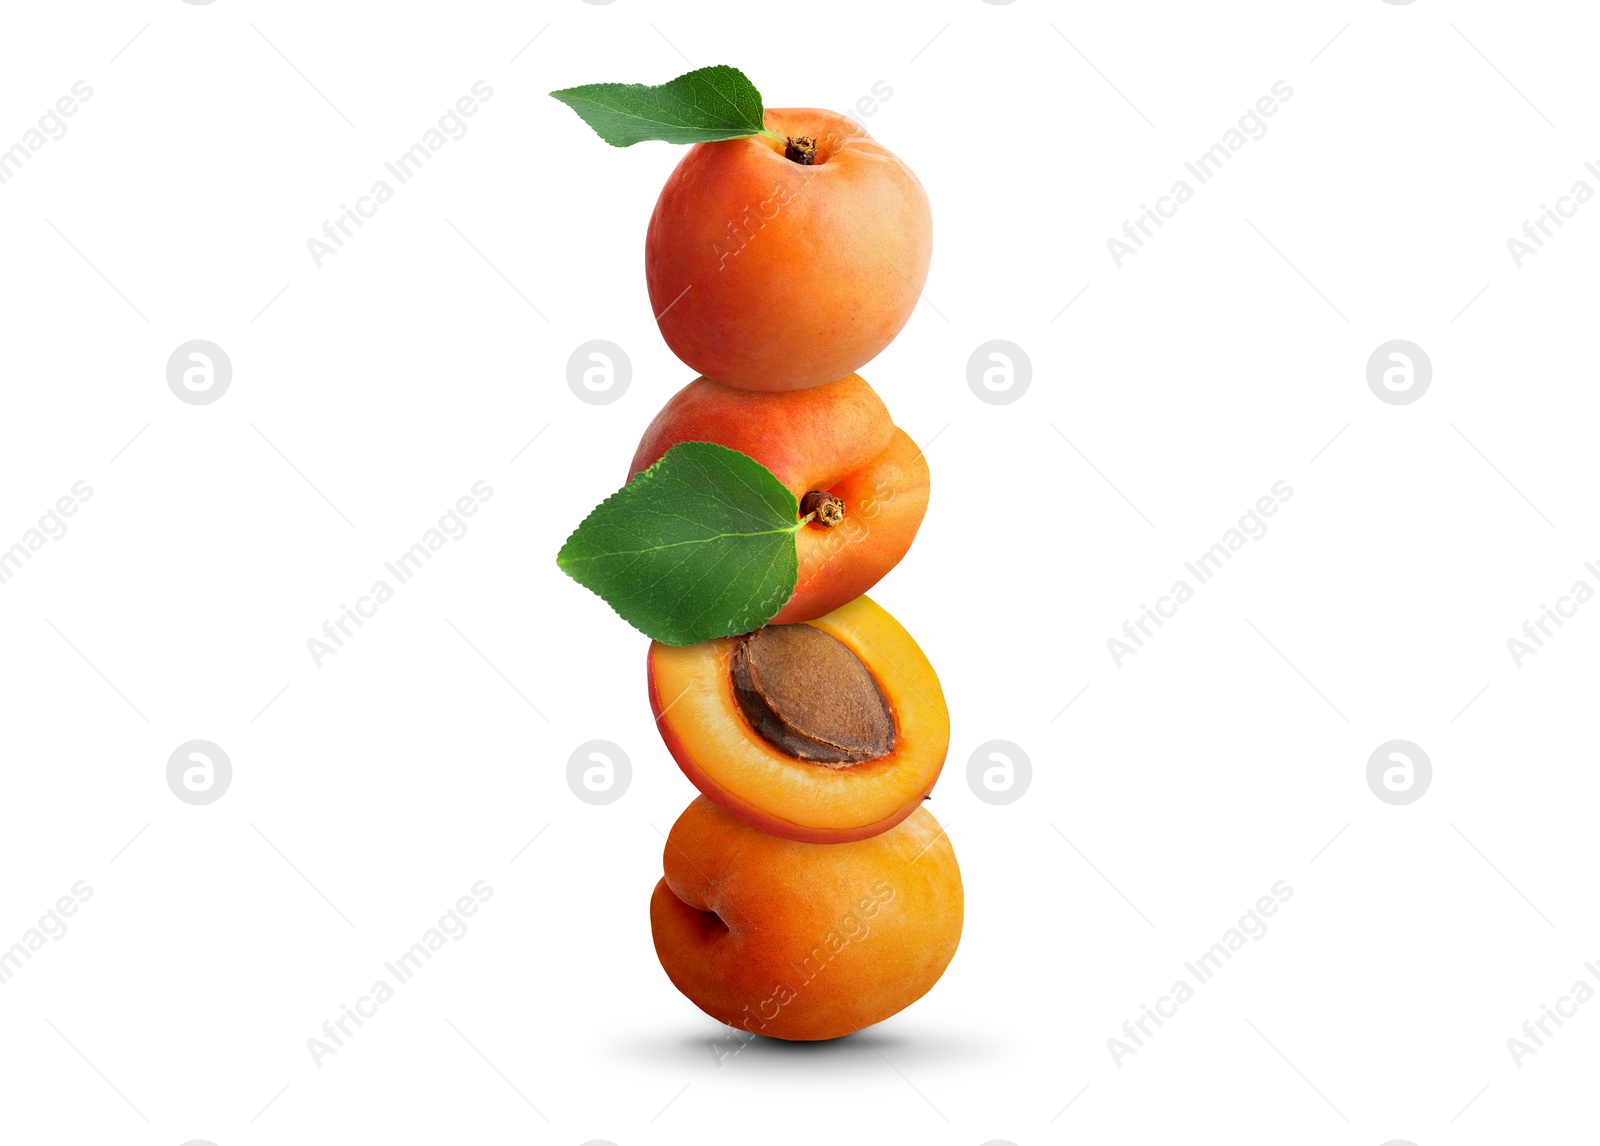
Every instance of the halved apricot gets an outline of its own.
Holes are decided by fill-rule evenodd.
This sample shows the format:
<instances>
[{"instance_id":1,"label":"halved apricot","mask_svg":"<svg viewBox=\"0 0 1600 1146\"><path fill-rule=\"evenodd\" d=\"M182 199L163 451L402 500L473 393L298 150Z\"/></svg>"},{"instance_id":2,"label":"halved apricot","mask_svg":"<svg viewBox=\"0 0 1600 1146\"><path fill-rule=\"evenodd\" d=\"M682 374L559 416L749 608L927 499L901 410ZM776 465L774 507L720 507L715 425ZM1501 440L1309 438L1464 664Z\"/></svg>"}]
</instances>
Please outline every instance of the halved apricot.
<instances>
[{"instance_id":1,"label":"halved apricot","mask_svg":"<svg viewBox=\"0 0 1600 1146\"><path fill-rule=\"evenodd\" d=\"M806 624L840 643L860 664L882 699L891 727L886 734L873 715L863 709L849 728L820 726L816 712L793 711L810 689L820 710L832 703L871 709L870 693L857 682L845 693L831 693L842 670L807 649L773 652L770 676L787 671L791 681L742 682L750 666L740 669L750 637L721 638L691 646L651 645L648 655L649 698L658 728L672 756L697 788L725 811L764 833L791 840L829 844L864 839L888 830L912 813L932 788L944 763L949 737L948 709L936 674L911 636L884 610L864 595ZM752 701L753 694L772 709L771 718L794 735L763 732L759 725L768 719ZM843 743L843 758L804 747L818 741ZM765 662L753 662L759 676Z\"/></svg>"}]
</instances>

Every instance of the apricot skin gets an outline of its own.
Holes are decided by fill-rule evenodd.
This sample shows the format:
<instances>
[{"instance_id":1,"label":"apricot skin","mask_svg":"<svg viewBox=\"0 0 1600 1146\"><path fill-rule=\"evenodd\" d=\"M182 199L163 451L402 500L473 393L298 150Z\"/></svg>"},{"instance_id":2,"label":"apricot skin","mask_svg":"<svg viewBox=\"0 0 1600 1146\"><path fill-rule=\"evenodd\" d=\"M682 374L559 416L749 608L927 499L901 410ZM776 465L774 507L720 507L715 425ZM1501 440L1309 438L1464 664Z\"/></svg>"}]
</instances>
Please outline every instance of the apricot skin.
<instances>
[{"instance_id":1,"label":"apricot skin","mask_svg":"<svg viewBox=\"0 0 1600 1146\"><path fill-rule=\"evenodd\" d=\"M819 1040L840 1037L886 1019L922 997L942 975L958 947L963 921L963 888L953 848L933 816L920 808L900 825L871 839L836 845L803 844L762 835L701 797L695 800L672 827L664 852L664 875L651 897L650 916L657 956L671 981L690 1001L721 1023L784 1040Z\"/></svg>"},{"instance_id":2,"label":"apricot skin","mask_svg":"<svg viewBox=\"0 0 1600 1146\"><path fill-rule=\"evenodd\" d=\"M888 755L839 769L790 757L761 738L741 712L734 691L729 663L737 638L721 638L692 646L651 645L647 657L649 700L663 741L683 772L703 795L738 819L765 834L798 842L835 843L859 841L885 832L915 813L942 771L949 742L949 715L937 676L907 631L869 598L862 597L810 623L846 644L873 674L894 715L896 743Z\"/></svg>"},{"instance_id":3,"label":"apricot skin","mask_svg":"<svg viewBox=\"0 0 1600 1146\"><path fill-rule=\"evenodd\" d=\"M877 355L902 329L919 299L931 259L931 212L925 190L909 168L847 117L816 109L768 109L764 123L778 136L812 135L819 141L814 167L785 159L783 142L762 136L695 144L671 174L655 207L646 237L646 276L652 307L665 340L676 355L698 373L725 385L760 391L792 390L822 384L851 374Z\"/></svg>"},{"instance_id":4,"label":"apricot skin","mask_svg":"<svg viewBox=\"0 0 1600 1146\"><path fill-rule=\"evenodd\" d=\"M921 450L892 421L881 399L863 379L854 374L824 385L787 393L760 393L720 385L703 377L692 382L671 398L646 430L631 463L630 478L653 464L671 447L684 441L707 441L744 452L768 468L798 500L811 490L835 493L846 502L845 521L831 529L813 522L796 535L800 572L795 591L771 623L781 624L815 619L870 590L907 552L926 513L930 474Z\"/></svg>"}]
</instances>

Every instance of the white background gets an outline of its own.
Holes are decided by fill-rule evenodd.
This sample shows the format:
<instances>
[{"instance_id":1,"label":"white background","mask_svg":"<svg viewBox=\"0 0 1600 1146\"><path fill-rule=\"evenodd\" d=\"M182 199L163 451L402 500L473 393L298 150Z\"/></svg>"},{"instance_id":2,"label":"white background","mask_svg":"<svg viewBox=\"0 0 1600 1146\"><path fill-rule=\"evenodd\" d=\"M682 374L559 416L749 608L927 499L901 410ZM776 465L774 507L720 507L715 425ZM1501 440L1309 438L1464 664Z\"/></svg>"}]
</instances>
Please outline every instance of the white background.
<instances>
[{"instance_id":1,"label":"white background","mask_svg":"<svg viewBox=\"0 0 1600 1146\"><path fill-rule=\"evenodd\" d=\"M1574 1140L1589 1127L1600 1005L1586 1005L1519 1068L1505 1042L1600 959L1593 698L1600 605L1584 609L1519 668L1505 643L1600 558L1593 517L1595 204L1517 269L1505 241L1600 161L1594 13L1579 3L1058 4L410 3L8 4L0 32L0 148L17 141L79 79L94 95L0 192L3 309L0 548L17 541L79 480L94 496L0 591L5 785L0 814L0 947L16 942L79 879L94 896L0 991L0 1139L44 1143L866 1141L1441 1143ZM935 493L916 546L875 592L940 670L952 712L951 760L929 806L950 831L966 880L963 946L933 992L865 1037L809 1047L760 1042L717 1065L717 1026L674 991L653 956L646 909L667 828L694 794L651 727L641 638L553 565L565 533L620 482L642 426L690 375L658 338L644 286L641 241L656 192L681 152L663 143L610 150L546 91L594 80L661 82L696 64L740 65L773 105L848 109L879 80L893 92L864 122L922 177L934 206L936 245L924 305L865 375L930 459ZM305 1044L479 879L494 889L470 927L320 1068ZM481 479L495 492L456 539L320 669L305 642ZM1106 642L1280 479L1295 493L1243 552L1119 669ZM480 79L495 94L430 164L319 270L305 244ZM1294 889L1269 928L1120 1066L1106 1045L1279 879ZM1280 79L1294 97L1120 270L1105 244ZM614 405L585 405L566 386L567 355L594 337L626 348L634 380ZM168 354L196 337L226 348L234 379L215 405L180 403L164 379ZM168 754L195 737L223 746L235 775L219 802L190 807L166 787ZM567 755L590 738L621 744L634 768L622 800L594 808L567 789ZM1421 800L1390 807L1366 786L1367 756L1395 737L1423 746L1435 772ZM1366 385L1367 356L1395 337L1427 350L1434 381L1416 404L1386 405ZM990 338L1025 348L1033 384L1015 404L986 405L966 385L967 357ZM967 756L995 737L1027 750L1034 779L1014 804L985 804L966 784Z\"/></svg>"}]
</instances>

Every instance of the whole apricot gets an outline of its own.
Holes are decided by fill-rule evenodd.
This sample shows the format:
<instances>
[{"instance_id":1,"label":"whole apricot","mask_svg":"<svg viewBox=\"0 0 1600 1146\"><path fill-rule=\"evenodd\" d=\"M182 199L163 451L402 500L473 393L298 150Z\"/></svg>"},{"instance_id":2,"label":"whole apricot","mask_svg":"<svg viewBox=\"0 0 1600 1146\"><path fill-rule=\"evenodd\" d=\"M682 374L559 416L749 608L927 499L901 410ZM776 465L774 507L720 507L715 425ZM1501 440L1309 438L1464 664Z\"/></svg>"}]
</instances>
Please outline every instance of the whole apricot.
<instances>
[{"instance_id":1,"label":"whole apricot","mask_svg":"<svg viewBox=\"0 0 1600 1146\"><path fill-rule=\"evenodd\" d=\"M768 109L765 126L785 141L761 136L695 144L671 173L654 209L646 237L646 275L650 298L662 335L675 354L697 372L726 386L765 391L790 390L823 384L851 374L883 350L907 322L925 283L931 255L931 211L924 188L908 167L846 116L814 109Z\"/></svg>"},{"instance_id":2,"label":"whole apricot","mask_svg":"<svg viewBox=\"0 0 1600 1146\"><path fill-rule=\"evenodd\" d=\"M881 399L861 377L855 375L795 393L756 393L697 378L673 396L646 429L630 465L630 478L650 467L673 446L686 441L706 441L744 452L768 468L802 503L810 492L830 494L838 499L834 520L826 523L820 518L796 533L799 567L796 589L771 623L780 624L814 619L867 592L902 559L914 539L926 511L929 494L929 471L921 450L892 421Z\"/></svg>"},{"instance_id":3,"label":"whole apricot","mask_svg":"<svg viewBox=\"0 0 1600 1146\"><path fill-rule=\"evenodd\" d=\"M703 797L695 800L672 827L664 851L664 876L652 895L650 914L655 948L669 979L690 1001L721 1023L785 1040L821 1040L843 1036L888 1018L922 997L940 977L957 950L963 923L963 887L953 848L935 818L922 808L893 829L866 840L828 845L798 843L765 835L729 816Z\"/></svg>"}]
</instances>

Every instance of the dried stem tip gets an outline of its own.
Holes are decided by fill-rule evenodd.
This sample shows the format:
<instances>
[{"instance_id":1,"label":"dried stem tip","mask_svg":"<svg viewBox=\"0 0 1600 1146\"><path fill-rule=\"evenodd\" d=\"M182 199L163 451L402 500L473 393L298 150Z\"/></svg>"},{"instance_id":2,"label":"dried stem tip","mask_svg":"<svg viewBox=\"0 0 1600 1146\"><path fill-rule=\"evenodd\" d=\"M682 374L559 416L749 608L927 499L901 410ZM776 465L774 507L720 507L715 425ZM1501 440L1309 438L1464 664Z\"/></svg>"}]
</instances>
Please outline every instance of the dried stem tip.
<instances>
[{"instance_id":1,"label":"dried stem tip","mask_svg":"<svg viewBox=\"0 0 1600 1146\"><path fill-rule=\"evenodd\" d=\"M792 136L787 138L785 153L786 158L796 163L809 166L815 164L817 147L815 137L811 136Z\"/></svg>"},{"instance_id":2,"label":"dried stem tip","mask_svg":"<svg viewBox=\"0 0 1600 1146\"><path fill-rule=\"evenodd\" d=\"M828 528L832 528L844 521L845 505L843 500L835 495L824 491L809 491L802 499L799 506L801 514Z\"/></svg>"}]
</instances>

